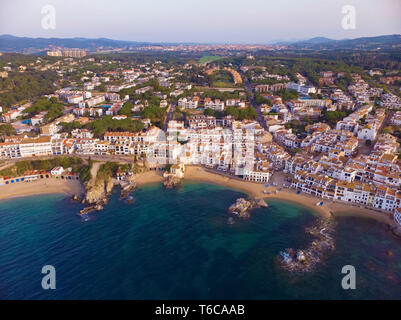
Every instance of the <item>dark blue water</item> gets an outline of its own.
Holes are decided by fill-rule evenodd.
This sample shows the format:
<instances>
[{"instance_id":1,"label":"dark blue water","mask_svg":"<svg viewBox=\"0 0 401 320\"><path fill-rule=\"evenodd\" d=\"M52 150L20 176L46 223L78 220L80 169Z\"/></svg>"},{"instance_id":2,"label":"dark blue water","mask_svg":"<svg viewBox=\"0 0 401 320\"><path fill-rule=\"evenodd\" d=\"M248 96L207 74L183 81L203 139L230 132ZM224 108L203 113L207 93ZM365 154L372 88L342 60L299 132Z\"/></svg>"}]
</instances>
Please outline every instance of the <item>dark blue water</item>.
<instances>
[{"instance_id":1,"label":"dark blue water","mask_svg":"<svg viewBox=\"0 0 401 320\"><path fill-rule=\"evenodd\" d=\"M336 233L336 249L315 272L302 276L292 276L282 270L273 262L279 251L288 247L298 248L307 246L311 239L305 235L304 228L313 223L315 218L309 210L296 205L277 201L269 201L269 209L255 209L250 220L237 221L234 225L227 225L227 209L242 193L207 184L185 183L180 190L164 190L159 184L145 187L134 192L136 201L132 204L121 203L116 192L103 211L92 215L93 219L85 222L75 215L82 205L68 201L63 195L50 195L11 199L0 203L0 298L5 299L251 299L374 299L401 299L401 242L390 235L383 224L370 219L355 217L340 217ZM357 289L352 291L341 289L341 267L349 264L354 265L357 272ZM41 286L43 265L52 265L56 268L57 290L43 290Z\"/></svg>"}]
</instances>

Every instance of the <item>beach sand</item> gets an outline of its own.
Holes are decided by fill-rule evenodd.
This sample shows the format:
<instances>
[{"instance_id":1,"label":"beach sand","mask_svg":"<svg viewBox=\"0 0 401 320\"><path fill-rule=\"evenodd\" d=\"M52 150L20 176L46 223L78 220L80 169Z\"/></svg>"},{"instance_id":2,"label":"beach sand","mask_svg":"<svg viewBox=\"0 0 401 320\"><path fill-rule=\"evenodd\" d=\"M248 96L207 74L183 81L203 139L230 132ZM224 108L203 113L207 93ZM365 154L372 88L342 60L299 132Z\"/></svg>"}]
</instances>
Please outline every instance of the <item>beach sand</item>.
<instances>
[{"instance_id":1,"label":"beach sand","mask_svg":"<svg viewBox=\"0 0 401 320\"><path fill-rule=\"evenodd\" d=\"M259 199L274 199L287 201L302 205L307 207L321 216L325 217L329 217L333 214L335 216L342 216L346 215L370 217L395 227L395 223L387 213L377 211L354 205L330 201L326 199L322 199L304 194L296 194L295 190L283 188L276 193L277 188L271 185L267 188L265 184L251 182L241 180L210 172L201 167L193 166L186 166L185 171L185 181L193 181L219 185L225 187L241 191L254 198ZM136 180L139 187L146 184L162 182L163 178L161 173L153 171L149 171L136 176ZM322 201L325 203L321 206L316 206L316 203ZM264 189L272 194L263 194Z\"/></svg>"},{"instance_id":2,"label":"beach sand","mask_svg":"<svg viewBox=\"0 0 401 320\"><path fill-rule=\"evenodd\" d=\"M0 186L0 200L9 199L9 198L27 196L31 195L50 194L57 193L66 194L71 196L76 194L79 195L83 194L84 189L79 180L66 180L51 178L47 179L41 179L36 181L26 182L21 182L13 184Z\"/></svg>"},{"instance_id":3,"label":"beach sand","mask_svg":"<svg viewBox=\"0 0 401 320\"><path fill-rule=\"evenodd\" d=\"M243 192L252 197L258 199L274 199L287 201L302 205L323 217L350 215L355 216L362 216L375 219L392 226L396 226L396 224L389 214L355 205L329 201L327 199L323 199L303 194L296 194L295 190L283 188L276 193L277 188L271 185L267 188L265 184L251 182L229 177L224 175L211 172L197 166L186 166L185 171L185 181L193 181L219 185L225 187ZM77 194L81 196L84 192L84 188L78 180L65 180L51 178L28 182L22 182L14 184L0 186L0 200L24 196L44 194L59 193L66 194L70 196ZM135 176L138 187L148 184L155 183L160 183L163 181L162 172L148 171ZM316 206L316 202L323 201L323 206ZM265 190L271 194L263 194Z\"/></svg>"}]
</instances>

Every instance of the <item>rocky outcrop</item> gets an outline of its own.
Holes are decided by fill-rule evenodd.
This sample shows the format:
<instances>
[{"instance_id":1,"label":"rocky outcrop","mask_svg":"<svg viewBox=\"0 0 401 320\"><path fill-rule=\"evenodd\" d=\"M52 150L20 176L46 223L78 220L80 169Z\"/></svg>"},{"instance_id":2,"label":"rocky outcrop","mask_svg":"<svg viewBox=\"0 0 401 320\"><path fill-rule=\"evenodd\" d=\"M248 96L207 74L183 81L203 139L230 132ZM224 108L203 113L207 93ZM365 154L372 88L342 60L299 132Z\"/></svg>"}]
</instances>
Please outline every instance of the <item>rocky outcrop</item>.
<instances>
[{"instance_id":1,"label":"rocky outcrop","mask_svg":"<svg viewBox=\"0 0 401 320\"><path fill-rule=\"evenodd\" d=\"M129 176L128 175L125 181L120 181L119 184L121 188L120 197L120 199L128 199L133 190L136 188L137 184L135 180L133 175Z\"/></svg>"},{"instance_id":2,"label":"rocky outcrop","mask_svg":"<svg viewBox=\"0 0 401 320\"><path fill-rule=\"evenodd\" d=\"M334 239L332 235L335 229L336 221L332 218L328 219L320 218L315 225L306 229L306 232L310 234L316 238L308 248L295 250L291 248L288 248L283 251L281 251L277 259L280 266L287 271L296 272L309 272L313 270L317 264L321 262L326 252L334 250Z\"/></svg>"},{"instance_id":3,"label":"rocky outcrop","mask_svg":"<svg viewBox=\"0 0 401 320\"><path fill-rule=\"evenodd\" d=\"M104 205L106 205L108 201L108 197L111 193L114 185L112 180L110 176L107 180L99 179L92 179L86 186L86 192L84 198L81 202L87 206L78 213L82 215L94 211L99 211L103 209Z\"/></svg>"},{"instance_id":4,"label":"rocky outcrop","mask_svg":"<svg viewBox=\"0 0 401 320\"><path fill-rule=\"evenodd\" d=\"M82 200L80 196L76 194L72 196L71 199L72 201L81 202Z\"/></svg>"},{"instance_id":5,"label":"rocky outcrop","mask_svg":"<svg viewBox=\"0 0 401 320\"><path fill-rule=\"evenodd\" d=\"M238 198L234 204L233 204L229 207L229 211L237 215L242 218L249 218L250 216L250 210L260 207L268 207L267 203L262 199L258 200L252 199L247 200L243 198Z\"/></svg>"},{"instance_id":6,"label":"rocky outcrop","mask_svg":"<svg viewBox=\"0 0 401 320\"><path fill-rule=\"evenodd\" d=\"M107 203L107 198L108 196L111 192L114 185L111 179L111 178L105 181L103 180L96 180L93 182L88 183L86 187L86 192L85 197L83 201L83 203L88 204L94 204L100 202Z\"/></svg>"},{"instance_id":7,"label":"rocky outcrop","mask_svg":"<svg viewBox=\"0 0 401 320\"><path fill-rule=\"evenodd\" d=\"M267 208L268 206L268 204L264 201L266 200L260 199L259 200L255 200L258 207L262 207Z\"/></svg>"},{"instance_id":8,"label":"rocky outcrop","mask_svg":"<svg viewBox=\"0 0 401 320\"><path fill-rule=\"evenodd\" d=\"M163 184L166 189L170 189L179 186L181 183L182 179L179 178L172 175L169 175L163 182Z\"/></svg>"}]
</instances>

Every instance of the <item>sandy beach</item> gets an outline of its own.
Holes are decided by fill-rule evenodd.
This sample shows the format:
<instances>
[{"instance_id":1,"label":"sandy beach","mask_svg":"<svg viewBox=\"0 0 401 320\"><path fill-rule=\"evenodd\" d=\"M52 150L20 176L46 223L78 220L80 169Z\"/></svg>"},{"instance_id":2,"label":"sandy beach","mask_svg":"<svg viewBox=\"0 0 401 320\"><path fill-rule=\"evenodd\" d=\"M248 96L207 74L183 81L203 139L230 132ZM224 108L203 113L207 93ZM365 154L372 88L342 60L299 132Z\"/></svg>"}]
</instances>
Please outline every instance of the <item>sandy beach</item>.
<instances>
[{"instance_id":1,"label":"sandy beach","mask_svg":"<svg viewBox=\"0 0 401 320\"><path fill-rule=\"evenodd\" d=\"M190 181L201 182L218 185L243 192L252 197L258 199L274 199L287 201L302 205L309 208L314 212L324 217L348 215L369 217L375 219L392 226L396 225L392 218L386 213L354 205L330 201L303 194L296 194L295 190L283 188L276 193L277 188L271 185L267 189L265 184L250 182L211 172L201 167L195 166L187 166L185 170L185 181ZM0 186L0 200L9 199L9 198L43 194L60 193L71 196L76 194L81 195L85 192L81 183L77 180L62 180L50 178L29 182ZM163 182L162 172L148 171L135 176L138 187L148 184ZM316 206L316 202L323 201L323 206ZM265 190L271 194L263 194Z\"/></svg>"},{"instance_id":2,"label":"sandy beach","mask_svg":"<svg viewBox=\"0 0 401 320\"><path fill-rule=\"evenodd\" d=\"M264 184L245 181L210 172L201 167L193 166L186 166L185 171L185 181L193 181L214 184L241 191L252 197L259 199L274 199L287 201L302 205L310 209L323 217L330 217L331 213L335 216L347 215L368 217L373 218L387 224L395 225L395 222L385 213L353 205L349 205L344 203L334 202L318 198L304 194L296 194L295 190L284 188L276 193L277 188L270 185L268 189ZM149 171L136 176L137 182L139 187L146 184L162 182L163 178L161 173L153 171ZM316 206L316 202L323 201L323 206ZM263 194L264 189L272 194Z\"/></svg>"},{"instance_id":3,"label":"sandy beach","mask_svg":"<svg viewBox=\"0 0 401 320\"><path fill-rule=\"evenodd\" d=\"M64 180L58 179L51 178L47 179L41 179L36 181L28 182L22 182L14 184L0 186L0 200L9 199L9 198L45 194L51 194L56 193L65 194L71 196L77 194L81 194L84 192L84 188L78 180Z\"/></svg>"}]
</instances>

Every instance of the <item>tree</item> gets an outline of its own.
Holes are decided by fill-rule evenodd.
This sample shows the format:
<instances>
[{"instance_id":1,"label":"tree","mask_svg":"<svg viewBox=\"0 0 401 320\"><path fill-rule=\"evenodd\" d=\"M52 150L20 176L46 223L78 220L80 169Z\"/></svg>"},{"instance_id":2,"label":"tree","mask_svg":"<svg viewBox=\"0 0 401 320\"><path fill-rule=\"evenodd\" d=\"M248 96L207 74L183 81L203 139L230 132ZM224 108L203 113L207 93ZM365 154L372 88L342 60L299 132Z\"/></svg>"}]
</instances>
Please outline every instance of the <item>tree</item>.
<instances>
[{"instance_id":1,"label":"tree","mask_svg":"<svg viewBox=\"0 0 401 320\"><path fill-rule=\"evenodd\" d=\"M132 108L134 108L134 106L132 102L128 101L122 106L123 107L119 110L118 114L121 115L126 115L127 117L131 117L132 115Z\"/></svg>"},{"instance_id":2,"label":"tree","mask_svg":"<svg viewBox=\"0 0 401 320\"><path fill-rule=\"evenodd\" d=\"M45 97L41 97L30 107L24 110L27 114L28 112L28 117L31 117L43 111L47 111L47 114L45 116L45 121L48 122L52 121L58 117L62 116L63 114L64 106L56 99L58 98L53 97L49 99Z\"/></svg>"},{"instance_id":3,"label":"tree","mask_svg":"<svg viewBox=\"0 0 401 320\"><path fill-rule=\"evenodd\" d=\"M10 136L11 135L15 135L16 133L16 131L11 124L3 124L1 125L0 126L0 135Z\"/></svg>"},{"instance_id":4,"label":"tree","mask_svg":"<svg viewBox=\"0 0 401 320\"><path fill-rule=\"evenodd\" d=\"M243 120L245 119L252 120L256 119L258 115L257 111L252 107L250 106L244 109L240 109L239 120Z\"/></svg>"},{"instance_id":5,"label":"tree","mask_svg":"<svg viewBox=\"0 0 401 320\"><path fill-rule=\"evenodd\" d=\"M144 125L141 121L137 120L132 120L128 118L121 120L112 119L112 116L106 116L96 120L86 125L85 128L92 130L95 136L98 137L102 136L106 131L120 131L137 132L144 129Z\"/></svg>"},{"instance_id":6,"label":"tree","mask_svg":"<svg viewBox=\"0 0 401 320\"><path fill-rule=\"evenodd\" d=\"M236 119L240 118L239 117L239 113L240 115L239 109L236 107L231 106L227 108L225 112L227 116L232 116Z\"/></svg>"},{"instance_id":7,"label":"tree","mask_svg":"<svg viewBox=\"0 0 401 320\"><path fill-rule=\"evenodd\" d=\"M209 116L215 116L215 112L214 110L210 108L206 108L204 111L204 115Z\"/></svg>"}]
</instances>

